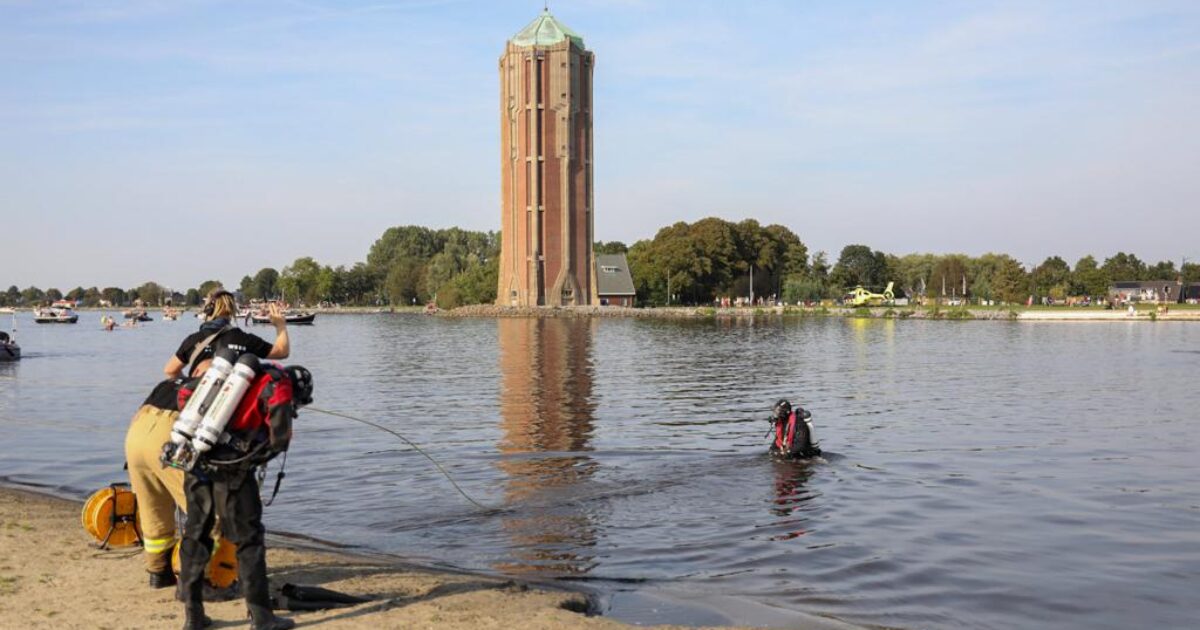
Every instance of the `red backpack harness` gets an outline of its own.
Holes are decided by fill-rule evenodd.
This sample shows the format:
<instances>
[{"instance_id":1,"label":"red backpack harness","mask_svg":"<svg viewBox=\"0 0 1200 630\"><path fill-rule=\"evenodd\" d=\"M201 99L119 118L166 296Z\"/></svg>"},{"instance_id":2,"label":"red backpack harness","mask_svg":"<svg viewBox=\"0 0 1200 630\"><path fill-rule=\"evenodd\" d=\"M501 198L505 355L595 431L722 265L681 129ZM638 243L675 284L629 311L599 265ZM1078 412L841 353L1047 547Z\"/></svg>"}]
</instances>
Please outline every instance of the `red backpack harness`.
<instances>
[{"instance_id":1,"label":"red backpack harness","mask_svg":"<svg viewBox=\"0 0 1200 630\"><path fill-rule=\"evenodd\" d=\"M268 430L276 425L282 425L286 429L294 411L293 398L294 391L291 380L279 364L272 362L263 362L261 373L254 378L230 419L225 430L228 434L234 434L243 439L253 441L259 437L260 430ZM183 384L179 391L179 408L183 409L198 383L198 378ZM280 414L289 414L285 419Z\"/></svg>"},{"instance_id":2,"label":"red backpack harness","mask_svg":"<svg viewBox=\"0 0 1200 630\"><path fill-rule=\"evenodd\" d=\"M789 415L787 421L776 423L776 434L774 444L775 449L781 453L790 453L794 442L795 436L797 416L794 409Z\"/></svg>"}]
</instances>

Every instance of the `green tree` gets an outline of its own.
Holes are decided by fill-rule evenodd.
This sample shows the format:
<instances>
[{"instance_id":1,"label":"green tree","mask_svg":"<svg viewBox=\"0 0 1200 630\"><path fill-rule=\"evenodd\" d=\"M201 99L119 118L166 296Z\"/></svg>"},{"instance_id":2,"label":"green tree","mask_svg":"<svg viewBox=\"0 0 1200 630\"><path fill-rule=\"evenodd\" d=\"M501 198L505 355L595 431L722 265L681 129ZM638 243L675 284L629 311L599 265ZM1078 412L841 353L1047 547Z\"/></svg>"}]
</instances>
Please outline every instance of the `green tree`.
<instances>
[{"instance_id":1,"label":"green tree","mask_svg":"<svg viewBox=\"0 0 1200 630\"><path fill-rule=\"evenodd\" d=\"M782 292L782 300L788 304L794 304L798 302L818 301L824 297L826 288L822 282L814 278L794 273L785 280Z\"/></svg>"},{"instance_id":2,"label":"green tree","mask_svg":"<svg viewBox=\"0 0 1200 630\"><path fill-rule=\"evenodd\" d=\"M22 303L22 293L16 285L11 285L5 293L6 301L9 305L17 305Z\"/></svg>"},{"instance_id":3,"label":"green tree","mask_svg":"<svg viewBox=\"0 0 1200 630\"><path fill-rule=\"evenodd\" d=\"M495 301L498 281L499 258L495 257L487 262L476 264L456 276L437 291L437 303L440 308L455 308L462 305L470 304L491 303Z\"/></svg>"},{"instance_id":4,"label":"green tree","mask_svg":"<svg viewBox=\"0 0 1200 630\"><path fill-rule=\"evenodd\" d=\"M278 283L278 287L288 301L314 304L320 300L318 289L318 282L322 267L312 257L302 257L295 260L291 265L286 267L281 271Z\"/></svg>"},{"instance_id":5,"label":"green tree","mask_svg":"<svg viewBox=\"0 0 1200 630\"><path fill-rule=\"evenodd\" d=\"M82 287L77 287L69 291L65 296L65 298L72 301L80 304L83 300L85 292Z\"/></svg>"},{"instance_id":6,"label":"green tree","mask_svg":"<svg viewBox=\"0 0 1200 630\"><path fill-rule=\"evenodd\" d=\"M107 287L101 291L102 299L106 301L113 306L123 306L125 303L125 291L117 287Z\"/></svg>"},{"instance_id":7,"label":"green tree","mask_svg":"<svg viewBox=\"0 0 1200 630\"><path fill-rule=\"evenodd\" d=\"M357 263L346 272L345 285L345 290L349 301L355 304L364 304L373 299L378 291L379 282L377 277L365 263Z\"/></svg>"},{"instance_id":8,"label":"green tree","mask_svg":"<svg viewBox=\"0 0 1200 630\"><path fill-rule=\"evenodd\" d=\"M1110 279L1105 271L1098 266L1097 262L1093 256L1089 255L1077 261L1071 277L1071 295L1097 297L1107 295L1110 284Z\"/></svg>"},{"instance_id":9,"label":"green tree","mask_svg":"<svg viewBox=\"0 0 1200 630\"><path fill-rule=\"evenodd\" d=\"M252 298L251 294L253 290L253 279L247 275L243 277L239 283L239 292L248 299Z\"/></svg>"},{"instance_id":10,"label":"green tree","mask_svg":"<svg viewBox=\"0 0 1200 630\"><path fill-rule=\"evenodd\" d=\"M255 274L252 281L250 291L245 292L249 298L254 299L265 300L275 298L278 291L277 286L279 276L279 272L272 268L268 267L264 267Z\"/></svg>"},{"instance_id":11,"label":"green tree","mask_svg":"<svg viewBox=\"0 0 1200 630\"><path fill-rule=\"evenodd\" d=\"M1161 261L1147 268L1144 279L1149 280L1177 281L1179 277L1179 270L1177 270L1173 261Z\"/></svg>"},{"instance_id":12,"label":"green tree","mask_svg":"<svg viewBox=\"0 0 1200 630\"><path fill-rule=\"evenodd\" d=\"M392 305L409 305L419 303L425 303L429 301L429 294L425 292L422 280L424 276L424 264L417 258L405 257L393 261L385 279L384 288L389 300Z\"/></svg>"},{"instance_id":13,"label":"green tree","mask_svg":"<svg viewBox=\"0 0 1200 630\"><path fill-rule=\"evenodd\" d=\"M42 290L35 286L29 286L21 292L22 303L26 305L33 305L38 304L45 300L47 294Z\"/></svg>"},{"instance_id":14,"label":"green tree","mask_svg":"<svg viewBox=\"0 0 1200 630\"><path fill-rule=\"evenodd\" d=\"M428 228L417 226L398 226L387 229L384 233L370 248L367 258L367 265L375 272L384 275L389 274L394 262L402 258L411 258L419 260L426 260L442 250L444 245L443 237Z\"/></svg>"},{"instance_id":15,"label":"green tree","mask_svg":"<svg viewBox=\"0 0 1200 630\"><path fill-rule=\"evenodd\" d=\"M45 299L48 301L55 301L62 300L64 296L60 290L56 288L48 288L45 293Z\"/></svg>"},{"instance_id":16,"label":"green tree","mask_svg":"<svg viewBox=\"0 0 1200 630\"><path fill-rule=\"evenodd\" d=\"M614 254L627 253L628 251L626 244L620 241L609 241L611 242L596 241L593 246L594 253L598 255L603 254Z\"/></svg>"},{"instance_id":17,"label":"green tree","mask_svg":"<svg viewBox=\"0 0 1200 630\"><path fill-rule=\"evenodd\" d=\"M340 265L337 269L325 266L318 272L314 289L314 299L321 301L327 301L333 303L342 303L345 293L345 277L346 271L344 267Z\"/></svg>"},{"instance_id":18,"label":"green tree","mask_svg":"<svg viewBox=\"0 0 1200 630\"><path fill-rule=\"evenodd\" d=\"M161 304L165 290L162 286L154 282L146 282L137 288L135 291L137 298L141 300L143 304L148 306Z\"/></svg>"},{"instance_id":19,"label":"green tree","mask_svg":"<svg viewBox=\"0 0 1200 630\"><path fill-rule=\"evenodd\" d=\"M1023 303L1029 295L1029 279L1021 264L1005 254L1001 259L999 267L990 281L996 297L1005 302L1012 304Z\"/></svg>"},{"instance_id":20,"label":"green tree","mask_svg":"<svg viewBox=\"0 0 1200 630\"><path fill-rule=\"evenodd\" d=\"M96 307L102 297L101 293L97 287L90 287L84 291L81 298L84 305L90 307Z\"/></svg>"},{"instance_id":21,"label":"green tree","mask_svg":"<svg viewBox=\"0 0 1200 630\"><path fill-rule=\"evenodd\" d=\"M849 289L859 285L872 288L876 288L888 281L883 277L887 270L886 257L882 252L870 250L866 245L845 245L830 275L830 283L839 289Z\"/></svg>"},{"instance_id":22,"label":"green tree","mask_svg":"<svg viewBox=\"0 0 1200 630\"><path fill-rule=\"evenodd\" d=\"M1146 264L1132 254L1127 254L1123 252L1119 252L1111 257L1106 259L1101 267L1110 281L1134 281L1148 279Z\"/></svg>"},{"instance_id":23,"label":"green tree","mask_svg":"<svg viewBox=\"0 0 1200 630\"><path fill-rule=\"evenodd\" d=\"M203 300L205 298L213 291L222 288L223 286L221 282L214 280L207 280L199 285L197 290Z\"/></svg>"},{"instance_id":24,"label":"green tree","mask_svg":"<svg viewBox=\"0 0 1200 630\"><path fill-rule=\"evenodd\" d=\"M1067 262L1057 255L1047 258L1033 270L1034 282L1038 296L1049 296L1060 298L1068 292L1071 278L1071 270Z\"/></svg>"},{"instance_id":25,"label":"green tree","mask_svg":"<svg viewBox=\"0 0 1200 630\"><path fill-rule=\"evenodd\" d=\"M1194 263L1184 263L1181 268L1184 283L1200 283L1200 264Z\"/></svg>"},{"instance_id":26,"label":"green tree","mask_svg":"<svg viewBox=\"0 0 1200 630\"><path fill-rule=\"evenodd\" d=\"M185 304L188 306L197 306L201 304L203 298L198 289L192 288L187 290L185 297Z\"/></svg>"},{"instance_id":27,"label":"green tree","mask_svg":"<svg viewBox=\"0 0 1200 630\"><path fill-rule=\"evenodd\" d=\"M988 284L993 272L990 267L985 264L979 265L973 275L970 267L973 260L962 254L949 254L939 257L930 273L926 294L939 297L964 297L964 285L966 285L965 295L979 295L979 297L987 297L979 291L972 291L972 284L982 282Z\"/></svg>"},{"instance_id":28,"label":"green tree","mask_svg":"<svg viewBox=\"0 0 1200 630\"><path fill-rule=\"evenodd\" d=\"M919 254L913 253L899 258L895 263L892 277L905 295L914 296L923 296L931 289L930 284L938 258L932 254Z\"/></svg>"}]
</instances>

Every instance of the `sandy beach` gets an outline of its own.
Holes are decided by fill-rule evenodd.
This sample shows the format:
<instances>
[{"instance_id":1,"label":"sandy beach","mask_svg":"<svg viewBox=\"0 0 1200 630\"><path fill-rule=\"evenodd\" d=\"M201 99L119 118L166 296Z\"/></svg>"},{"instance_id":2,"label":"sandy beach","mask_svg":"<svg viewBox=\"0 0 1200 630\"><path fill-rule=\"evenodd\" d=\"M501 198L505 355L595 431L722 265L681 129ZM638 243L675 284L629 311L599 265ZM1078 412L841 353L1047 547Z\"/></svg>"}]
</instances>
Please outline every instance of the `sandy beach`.
<instances>
[{"instance_id":1,"label":"sandy beach","mask_svg":"<svg viewBox=\"0 0 1200 630\"><path fill-rule=\"evenodd\" d=\"M59 629L175 628L183 625L182 606L173 599L174 589L153 590L148 587L138 548L103 552L93 549L79 523L79 502L0 487L0 629L54 628ZM566 628L611 629L631 627L612 620L580 613L588 607L586 596L491 577L416 568L364 557L287 547L279 538L269 538L269 563L271 580L319 586L372 599L369 603L337 610L285 614L293 617L300 627L341 628L433 628L448 629L513 628L548 629ZM242 601L207 604L207 611L217 629L249 626Z\"/></svg>"}]
</instances>

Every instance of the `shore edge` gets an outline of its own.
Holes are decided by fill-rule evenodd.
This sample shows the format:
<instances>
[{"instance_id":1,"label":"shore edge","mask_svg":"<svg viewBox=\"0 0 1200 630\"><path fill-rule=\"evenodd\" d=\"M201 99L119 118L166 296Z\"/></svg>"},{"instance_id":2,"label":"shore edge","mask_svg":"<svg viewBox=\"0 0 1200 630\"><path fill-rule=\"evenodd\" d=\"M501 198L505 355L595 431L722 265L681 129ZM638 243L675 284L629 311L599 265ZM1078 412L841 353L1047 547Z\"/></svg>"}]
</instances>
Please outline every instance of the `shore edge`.
<instances>
[{"instance_id":1,"label":"shore edge","mask_svg":"<svg viewBox=\"0 0 1200 630\"><path fill-rule=\"evenodd\" d=\"M349 608L315 612L283 613L303 624L332 628L431 627L453 630L472 628L616 629L633 627L611 619L584 614L594 611L594 603L584 591L461 571L416 566L383 556L321 549L320 542L273 535L268 538L271 581L316 585L372 599L367 603ZM41 628L155 628L182 625L182 605L174 600L174 589L151 590L147 585L140 549L95 550L79 524L80 501L7 485L0 487L0 618L2 627ZM244 604L240 600L208 604L207 612L219 628L245 624Z\"/></svg>"}]
</instances>

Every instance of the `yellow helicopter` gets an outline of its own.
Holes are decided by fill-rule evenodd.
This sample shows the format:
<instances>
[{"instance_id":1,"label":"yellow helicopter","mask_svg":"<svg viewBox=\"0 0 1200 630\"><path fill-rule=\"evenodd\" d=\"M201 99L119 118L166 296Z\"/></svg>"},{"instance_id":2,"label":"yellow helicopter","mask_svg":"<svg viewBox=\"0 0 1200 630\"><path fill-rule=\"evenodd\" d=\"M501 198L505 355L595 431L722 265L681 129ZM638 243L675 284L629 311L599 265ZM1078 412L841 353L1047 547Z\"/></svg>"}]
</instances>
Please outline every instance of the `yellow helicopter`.
<instances>
[{"instance_id":1,"label":"yellow helicopter","mask_svg":"<svg viewBox=\"0 0 1200 630\"><path fill-rule=\"evenodd\" d=\"M894 294L893 290L894 282L889 282L882 293L874 293L859 285L843 297L843 304L854 307L883 305L884 304L890 302L894 299Z\"/></svg>"}]
</instances>

